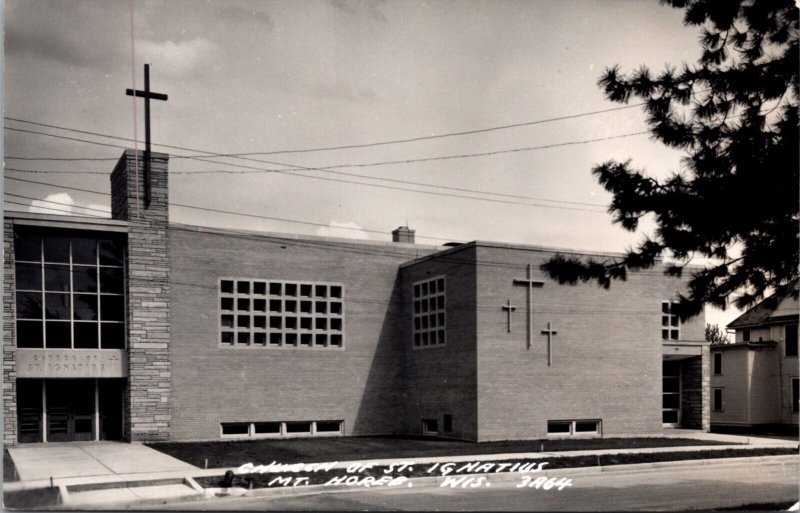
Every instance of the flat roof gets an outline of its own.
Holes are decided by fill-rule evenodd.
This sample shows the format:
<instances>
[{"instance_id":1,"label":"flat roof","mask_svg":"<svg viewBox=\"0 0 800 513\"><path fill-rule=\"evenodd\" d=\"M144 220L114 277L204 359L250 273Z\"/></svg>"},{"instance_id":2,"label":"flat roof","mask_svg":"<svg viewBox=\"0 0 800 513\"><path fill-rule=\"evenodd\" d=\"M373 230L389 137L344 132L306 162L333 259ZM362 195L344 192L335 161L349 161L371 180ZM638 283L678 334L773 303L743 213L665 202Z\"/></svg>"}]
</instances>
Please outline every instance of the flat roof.
<instances>
[{"instance_id":1,"label":"flat roof","mask_svg":"<svg viewBox=\"0 0 800 513\"><path fill-rule=\"evenodd\" d=\"M8 219L13 221L15 225L24 226L31 226L61 228L70 229L92 230L121 232L127 232L128 228L128 223L124 221L94 216L67 215L34 213L18 211L4 211L4 219Z\"/></svg>"},{"instance_id":2,"label":"flat roof","mask_svg":"<svg viewBox=\"0 0 800 513\"><path fill-rule=\"evenodd\" d=\"M433 251L440 250L443 246L412 243L404 243L388 241L380 241L360 239L355 239L339 237L321 236L274 232L211 227L178 223L169 223L169 227L190 231L194 231L200 233L223 234L236 234L269 238L275 238L287 240L303 240L323 242L332 242L366 246L374 246L390 248L421 249ZM392 235L388 231L387 235Z\"/></svg>"}]
</instances>

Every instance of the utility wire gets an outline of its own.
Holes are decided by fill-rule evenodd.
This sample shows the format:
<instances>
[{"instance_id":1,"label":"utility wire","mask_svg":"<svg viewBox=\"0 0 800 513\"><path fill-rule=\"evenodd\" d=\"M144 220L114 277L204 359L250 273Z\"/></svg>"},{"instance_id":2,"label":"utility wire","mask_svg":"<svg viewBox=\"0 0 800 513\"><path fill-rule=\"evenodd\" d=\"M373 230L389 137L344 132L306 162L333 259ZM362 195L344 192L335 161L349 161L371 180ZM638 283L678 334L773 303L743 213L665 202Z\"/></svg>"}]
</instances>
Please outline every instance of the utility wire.
<instances>
[{"instance_id":1,"label":"utility wire","mask_svg":"<svg viewBox=\"0 0 800 513\"><path fill-rule=\"evenodd\" d=\"M394 190L430 195L482 201L497 203L528 206L559 209L590 212L593 213L604 213L605 209L601 210L588 208L545 204L538 203L503 200L501 199L457 194L414 189L385 185L367 183L324 177L287 173L286 176L307 178L324 181L330 181L383 189ZM16 168L6 168L7 171L22 172L26 172L27 170ZM553 202L563 202L560 200L545 200ZM589 204L589 206L602 206L598 204ZM563 201L565 203L576 203L574 202L569 202ZM487 192L485 194L492 194Z\"/></svg>"},{"instance_id":2,"label":"utility wire","mask_svg":"<svg viewBox=\"0 0 800 513\"><path fill-rule=\"evenodd\" d=\"M339 243L331 241L315 241L311 240L301 241L263 234L247 233L238 233L227 230L223 233L213 231L212 235L243 240L266 242L283 246L288 245L363 255L397 257L408 259L414 259L413 252L392 248L386 250L367 246L355 247L359 242L345 243ZM469 264L484 267L521 268L519 264L503 261L482 260L478 263L473 259L446 255L435 258L437 262L455 265ZM543 253L557 253L557 250L534 248L519 248L522 250ZM642 271L636 271L635 275L642 275L663 276L662 272ZM108 196L109 193L69 187L64 188ZM386 231L342 227L346 229L378 233L385 236ZM173 225L172 230L196 233L196 230ZM423 238L458 242L449 239L419 236ZM304 224L308 224L330 228L330 225L302 222ZM73 207L71 205L53 201L48 202ZM612 255L594 255L612 258L617 258ZM256 216L267 219L275 219L264 216ZM189 207L206 210L204 207ZM33 183L42 183L40 182L25 181ZM570 250L562 250L568 252L575 252ZM224 212L226 213L239 214L232 212Z\"/></svg>"},{"instance_id":3,"label":"utility wire","mask_svg":"<svg viewBox=\"0 0 800 513\"><path fill-rule=\"evenodd\" d=\"M278 150L263 152L231 153L227 154L217 153L216 156L223 157L302 153L371 147L405 143L490 132L495 131L529 126L585 117L644 106L647 102L640 103L581 113L512 124L489 127L465 131L436 134L432 135L367 143L336 146L320 147L300 149ZM65 128L6 116L3 119L52 128L64 129ZM85 131L81 132L88 135L102 135L95 133ZM167 145L160 145L166 147Z\"/></svg>"},{"instance_id":4,"label":"utility wire","mask_svg":"<svg viewBox=\"0 0 800 513\"><path fill-rule=\"evenodd\" d=\"M308 225L320 227L333 228L363 232L376 233L386 235L386 231L347 227L333 227L328 224L317 223L277 217L265 216L254 214L202 207L194 205L190 205L170 202L170 205L173 206L219 213L244 216L249 217L276 221ZM95 194L106 196L110 196L110 193L81 188L36 181L12 177L6 177L7 179L31 184L42 185L57 187L64 189ZM447 241L452 241L452 239L418 236L418 238ZM109 212L102 211L107 214Z\"/></svg>"}]
</instances>

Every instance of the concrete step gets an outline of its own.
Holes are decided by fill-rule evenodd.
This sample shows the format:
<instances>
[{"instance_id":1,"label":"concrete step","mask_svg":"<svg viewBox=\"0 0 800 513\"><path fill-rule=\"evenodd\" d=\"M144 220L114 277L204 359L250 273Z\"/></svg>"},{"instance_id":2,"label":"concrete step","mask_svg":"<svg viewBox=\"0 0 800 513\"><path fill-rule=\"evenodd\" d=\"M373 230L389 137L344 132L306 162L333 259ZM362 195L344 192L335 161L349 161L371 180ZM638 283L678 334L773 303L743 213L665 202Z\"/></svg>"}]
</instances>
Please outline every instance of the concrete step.
<instances>
[{"instance_id":1,"label":"concrete step","mask_svg":"<svg viewBox=\"0 0 800 513\"><path fill-rule=\"evenodd\" d=\"M62 486L62 504L68 508L90 508L95 505L99 508L106 509L113 505L157 504L175 500L202 499L205 495L204 491L192 478L167 479L78 484L67 486Z\"/></svg>"}]
</instances>

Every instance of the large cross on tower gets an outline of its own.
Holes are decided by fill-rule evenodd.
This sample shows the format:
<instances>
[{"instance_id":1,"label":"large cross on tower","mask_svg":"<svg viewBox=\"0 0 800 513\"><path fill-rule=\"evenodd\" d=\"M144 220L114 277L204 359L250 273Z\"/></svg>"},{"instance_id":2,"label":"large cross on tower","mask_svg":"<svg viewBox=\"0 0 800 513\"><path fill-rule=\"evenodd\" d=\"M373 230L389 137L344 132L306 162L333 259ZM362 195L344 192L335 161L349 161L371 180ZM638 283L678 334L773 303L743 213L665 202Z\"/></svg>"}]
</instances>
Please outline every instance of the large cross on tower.
<instances>
[{"instance_id":1,"label":"large cross on tower","mask_svg":"<svg viewBox=\"0 0 800 513\"><path fill-rule=\"evenodd\" d=\"M533 332L532 326L533 322L532 309L532 287L540 287L544 285L544 281L533 280L532 275L532 268L531 264L528 264L527 269L527 278L514 279L513 282L516 285L525 285L528 290L528 300L527 304L528 322L528 349L531 349Z\"/></svg>"},{"instance_id":2,"label":"large cross on tower","mask_svg":"<svg viewBox=\"0 0 800 513\"><path fill-rule=\"evenodd\" d=\"M151 149L150 112L150 99L167 101L168 95L150 91L149 68L149 64L144 64L144 90L125 89L128 96L140 97L144 98L145 108L145 142L144 165L144 204L145 208L149 207L151 196L151 176L150 171Z\"/></svg>"}]
</instances>

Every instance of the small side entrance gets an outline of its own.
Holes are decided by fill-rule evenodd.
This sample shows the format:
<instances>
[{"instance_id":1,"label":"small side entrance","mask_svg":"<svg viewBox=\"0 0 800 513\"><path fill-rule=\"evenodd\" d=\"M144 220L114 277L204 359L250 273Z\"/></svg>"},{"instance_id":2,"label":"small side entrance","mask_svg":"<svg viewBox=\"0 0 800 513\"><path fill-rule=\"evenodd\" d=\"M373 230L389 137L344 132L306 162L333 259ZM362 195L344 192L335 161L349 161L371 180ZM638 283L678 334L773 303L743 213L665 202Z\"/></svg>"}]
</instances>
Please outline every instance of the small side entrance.
<instances>
[{"instance_id":1,"label":"small side entrance","mask_svg":"<svg viewBox=\"0 0 800 513\"><path fill-rule=\"evenodd\" d=\"M662 422L664 427L677 427L681 425L681 391L681 361L667 361L663 361L662 384Z\"/></svg>"},{"instance_id":2,"label":"small side entrance","mask_svg":"<svg viewBox=\"0 0 800 513\"><path fill-rule=\"evenodd\" d=\"M123 429L123 405L124 379L17 379L18 417L18 438L20 443L108 440L121 440Z\"/></svg>"}]
</instances>

